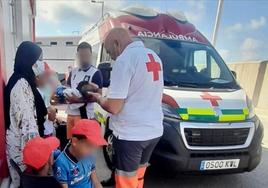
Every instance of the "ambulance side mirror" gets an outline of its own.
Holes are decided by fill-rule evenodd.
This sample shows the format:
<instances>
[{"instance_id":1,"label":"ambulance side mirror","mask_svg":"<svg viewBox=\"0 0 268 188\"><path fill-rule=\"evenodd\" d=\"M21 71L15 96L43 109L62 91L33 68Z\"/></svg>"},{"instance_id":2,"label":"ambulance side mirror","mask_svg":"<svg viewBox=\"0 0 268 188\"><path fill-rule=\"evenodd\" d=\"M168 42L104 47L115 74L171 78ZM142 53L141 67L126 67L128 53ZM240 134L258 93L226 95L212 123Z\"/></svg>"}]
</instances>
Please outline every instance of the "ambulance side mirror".
<instances>
[{"instance_id":1,"label":"ambulance side mirror","mask_svg":"<svg viewBox=\"0 0 268 188\"><path fill-rule=\"evenodd\" d=\"M110 74L112 69L111 62L107 61L103 62L101 62L98 66L98 68L102 74L103 78L103 87L107 88L108 86L109 88L110 82Z\"/></svg>"},{"instance_id":2,"label":"ambulance side mirror","mask_svg":"<svg viewBox=\"0 0 268 188\"><path fill-rule=\"evenodd\" d=\"M236 79L237 79L237 75L235 71L231 71L231 72L235 78Z\"/></svg>"}]
</instances>

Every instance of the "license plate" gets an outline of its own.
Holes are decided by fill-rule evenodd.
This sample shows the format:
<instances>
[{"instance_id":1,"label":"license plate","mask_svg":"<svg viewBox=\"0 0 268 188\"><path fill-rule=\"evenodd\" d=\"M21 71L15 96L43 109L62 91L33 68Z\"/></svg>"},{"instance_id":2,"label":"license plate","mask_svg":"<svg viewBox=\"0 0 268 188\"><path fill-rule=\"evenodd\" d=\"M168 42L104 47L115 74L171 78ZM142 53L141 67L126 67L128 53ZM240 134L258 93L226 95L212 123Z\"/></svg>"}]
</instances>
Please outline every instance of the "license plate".
<instances>
[{"instance_id":1,"label":"license plate","mask_svg":"<svg viewBox=\"0 0 268 188\"><path fill-rule=\"evenodd\" d=\"M204 170L214 170L229 169L233 169L238 168L240 160L241 159L231 159L227 160L207 160L201 161L200 169L201 171Z\"/></svg>"}]
</instances>

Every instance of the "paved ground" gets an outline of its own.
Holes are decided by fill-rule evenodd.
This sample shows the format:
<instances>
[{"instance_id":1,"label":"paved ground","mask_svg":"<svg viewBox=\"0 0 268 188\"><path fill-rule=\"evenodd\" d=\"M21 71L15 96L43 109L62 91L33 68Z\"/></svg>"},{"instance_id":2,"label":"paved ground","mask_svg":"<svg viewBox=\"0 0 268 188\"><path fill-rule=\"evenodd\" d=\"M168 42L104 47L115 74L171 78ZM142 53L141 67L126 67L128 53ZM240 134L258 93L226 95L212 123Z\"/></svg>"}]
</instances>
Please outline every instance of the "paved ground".
<instances>
[{"instance_id":1,"label":"paved ground","mask_svg":"<svg viewBox=\"0 0 268 188\"><path fill-rule=\"evenodd\" d=\"M158 172L151 172L146 175L145 180L145 188L206 188L215 187L219 188L223 187L242 188L259 188L268 187L268 116L260 116L262 122L263 122L265 129L265 137L263 141L263 155L261 164L252 172L248 173L228 175L223 175L189 176L183 176L169 177ZM105 163L101 151L98 154L98 159L97 166L100 180L108 178L110 174L109 170L105 167Z\"/></svg>"}]
</instances>

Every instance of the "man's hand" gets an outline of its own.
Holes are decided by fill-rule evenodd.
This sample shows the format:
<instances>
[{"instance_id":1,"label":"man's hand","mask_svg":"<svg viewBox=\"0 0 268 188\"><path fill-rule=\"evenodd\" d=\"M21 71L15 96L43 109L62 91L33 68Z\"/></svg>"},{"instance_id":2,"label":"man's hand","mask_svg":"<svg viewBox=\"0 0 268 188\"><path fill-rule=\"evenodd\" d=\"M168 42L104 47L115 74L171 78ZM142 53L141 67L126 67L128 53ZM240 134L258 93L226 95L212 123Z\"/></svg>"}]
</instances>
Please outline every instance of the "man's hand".
<instances>
[{"instance_id":1,"label":"man's hand","mask_svg":"<svg viewBox=\"0 0 268 188\"><path fill-rule=\"evenodd\" d=\"M92 93L97 93L102 94L102 89L99 88L98 85L97 85L93 83L86 83L88 84L81 85L79 89L78 89L82 94L85 98L90 98L92 97L88 95ZM90 102L96 102L94 101L87 101Z\"/></svg>"},{"instance_id":2,"label":"man's hand","mask_svg":"<svg viewBox=\"0 0 268 188\"><path fill-rule=\"evenodd\" d=\"M124 103L124 99L109 99L103 98L101 94L97 93L89 92L86 94L88 95L87 100L91 101L92 102L96 102L105 110L112 114L117 114L122 110Z\"/></svg>"},{"instance_id":3,"label":"man's hand","mask_svg":"<svg viewBox=\"0 0 268 188\"><path fill-rule=\"evenodd\" d=\"M99 99L103 96L99 93L96 93L88 91L87 94L87 101L90 102L95 102L99 103Z\"/></svg>"},{"instance_id":4,"label":"man's hand","mask_svg":"<svg viewBox=\"0 0 268 188\"><path fill-rule=\"evenodd\" d=\"M50 105L47 109L48 113L48 120L52 121L53 123L56 119L57 109L55 107L51 106Z\"/></svg>"},{"instance_id":5,"label":"man's hand","mask_svg":"<svg viewBox=\"0 0 268 188\"><path fill-rule=\"evenodd\" d=\"M57 105L59 103L59 99L56 94L53 94L51 97L50 103L53 105Z\"/></svg>"},{"instance_id":6,"label":"man's hand","mask_svg":"<svg viewBox=\"0 0 268 188\"><path fill-rule=\"evenodd\" d=\"M62 188L68 188L68 185L66 184L61 184Z\"/></svg>"},{"instance_id":7,"label":"man's hand","mask_svg":"<svg viewBox=\"0 0 268 188\"><path fill-rule=\"evenodd\" d=\"M78 86L77 88L81 93L86 94L88 92L94 92L94 93L98 92L99 88L98 85L94 84L95 83L90 83L86 82L86 83L81 82Z\"/></svg>"}]
</instances>

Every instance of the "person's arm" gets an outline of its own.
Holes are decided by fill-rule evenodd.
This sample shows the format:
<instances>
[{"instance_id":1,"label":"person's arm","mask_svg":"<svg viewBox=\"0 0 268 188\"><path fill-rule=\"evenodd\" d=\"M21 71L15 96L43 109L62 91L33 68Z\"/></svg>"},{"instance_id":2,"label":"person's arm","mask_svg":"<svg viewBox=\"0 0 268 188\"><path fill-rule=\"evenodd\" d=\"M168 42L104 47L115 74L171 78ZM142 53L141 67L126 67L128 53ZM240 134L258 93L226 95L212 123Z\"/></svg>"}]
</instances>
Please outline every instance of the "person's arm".
<instances>
[{"instance_id":1,"label":"person's arm","mask_svg":"<svg viewBox=\"0 0 268 188\"><path fill-rule=\"evenodd\" d=\"M124 99L111 99L103 97L102 96L102 95L98 93L88 92L88 96L90 101L97 102L103 109L112 114L118 114L122 109L124 105Z\"/></svg>"},{"instance_id":2,"label":"person's arm","mask_svg":"<svg viewBox=\"0 0 268 188\"><path fill-rule=\"evenodd\" d=\"M88 85L91 85L91 87L96 89L98 94L99 93L102 94L102 76L100 72L101 71L97 71L93 76L92 79L92 83L88 83ZM74 95L70 95L66 97L67 101L71 104L76 103L81 103L92 102L90 101L89 101L83 97L79 97L73 94Z\"/></svg>"},{"instance_id":3,"label":"person's arm","mask_svg":"<svg viewBox=\"0 0 268 188\"><path fill-rule=\"evenodd\" d=\"M99 180L98 179L95 169L93 172L92 170L91 176L91 180L94 188L102 188L102 186Z\"/></svg>"},{"instance_id":4,"label":"person's arm","mask_svg":"<svg viewBox=\"0 0 268 188\"><path fill-rule=\"evenodd\" d=\"M96 72L93 76L92 79L92 83L96 84L98 87L98 93L102 94L103 81L103 77L101 72L99 70L97 71Z\"/></svg>"},{"instance_id":5,"label":"person's arm","mask_svg":"<svg viewBox=\"0 0 268 188\"><path fill-rule=\"evenodd\" d=\"M85 103L86 101L83 97L79 97L75 95L71 95L71 96L66 97L66 101L67 99L68 103L72 104L75 103Z\"/></svg>"},{"instance_id":6,"label":"person's arm","mask_svg":"<svg viewBox=\"0 0 268 188\"><path fill-rule=\"evenodd\" d=\"M88 93L90 99L97 102L102 108L112 114L118 114L123 108L125 99L127 98L130 83L133 73L129 64L129 62L122 61L118 61L114 63L113 69L111 75L111 81L107 98L102 97L99 93L95 93L89 92Z\"/></svg>"},{"instance_id":7,"label":"person's arm","mask_svg":"<svg viewBox=\"0 0 268 188\"><path fill-rule=\"evenodd\" d=\"M66 184L61 184L62 188L68 188L68 185Z\"/></svg>"},{"instance_id":8,"label":"person's arm","mask_svg":"<svg viewBox=\"0 0 268 188\"><path fill-rule=\"evenodd\" d=\"M71 82L72 72L73 71L69 72L68 79L67 77L66 85L69 87L71 87Z\"/></svg>"},{"instance_id":9,"label":"person's arm","mask_svg":"<svg viewBox=\"0 0 268 188\"><path fill-rule=\"evenodd\" d=\"M74 103L83 103L85 102L84 98L75 96L76 95L71 95L67 97L66 98L67 102L71 104ZM50 103L51 105L55 105L59 104L59 100L58 96L54 93L51 97Z\"/></svg>"},{"instance_id":10,"label":"person's arm","mask_svg":"<svg viewBox=\"0 0 268 188\"><path fill-rule=\"evenodd\" d=\"M59 104L59 99L56 94L57 93L53 93L51 97L50 102L51 105L55 105Z\"/></svg>"},{"instance_id":11,"label":"person's arm","mask_svg":"<svg viewBox=\"0 0 268 188\"><path fill-rule=\"evenodd\" d=\"M96 71L92 78L92 83L89 83L89 85L91 85L97 88L97 92L101 94L102 94L103 79L102 76L101 72L99 71L100 70ZM75 103L84 103L89 102L91 101L87 101L84 97L79 97L75 95L71 95L66 98L67 100L70 104ZM71 75L70 75L67 82L70 87L71 85L71 78L70 80Z\"/></svg>"},{"instance_id":12,"label":"person's arm","mask_svg":"<svg viewBox=\"0 0 268 188\"><path fill-rule=\"evenodd\" d=\"M124 106L125 100L127 98L130 82L132 78L133 72L129 64L129 62L121 61L116 61L113 67L113 69L111 75L111 83L109 88L109 92L107 98L102 97L99 93L95 93L89 92L88 91L89 99L95 101L105 110L111 113L112 114L117 114L122 110Z\"/></svg>"},{"instance_id":13,"label":"person's arm","mask_svg":"<svg viewBox=\"0 0 268 188\"><path fill-rule=\"evenodd\" d=\"M78 97L74 95L70 95L72 96L69 96L66 98L68 102L72 104L73 103L83 103L86 101L82 98L84 97ZM69 87L71 87L71 84L72 70L69 74L68 79L67 77L66 85Z\"/></svg>"}]
</instances>

